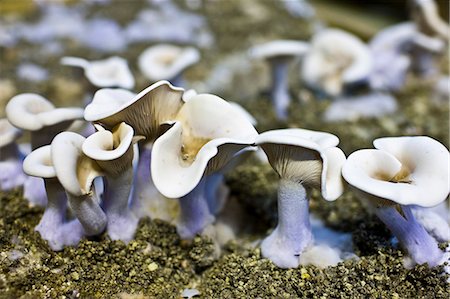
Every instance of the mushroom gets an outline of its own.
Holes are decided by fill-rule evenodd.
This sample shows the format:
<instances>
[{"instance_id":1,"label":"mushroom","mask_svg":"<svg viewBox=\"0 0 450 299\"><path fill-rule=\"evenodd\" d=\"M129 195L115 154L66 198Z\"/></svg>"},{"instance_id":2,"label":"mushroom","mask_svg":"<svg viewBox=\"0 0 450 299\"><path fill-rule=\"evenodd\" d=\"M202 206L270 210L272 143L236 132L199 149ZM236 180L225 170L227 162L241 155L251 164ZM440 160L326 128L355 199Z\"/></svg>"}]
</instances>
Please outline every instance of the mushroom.
<instances>
[{"instance_id":1,"label":"mushroom","mask_svg":"<svg viewBox=\"0 0 450 299\"><path fill-rule=\"evenodd\" d=\"M177 230L180 236L185 239L193 238L197 233L201 233L207 225L213 222L214 218L209 209L205 194L205 177L221 169L239 151L253 144L257 133L249 121L241 114L237 114L231 105L219 97L209 94L199 94L194 96L186 103L182 107L172 122L165 123L166 131L154 142L151 160L151 174L156 188L165 196L169 198L179 198L181 210L181 215L177 225Z\"/></svg>"},{"instance_id":2,"label":"mushroom","mask_svg":"<svg viewBox=\"0 0 450 299\"><path fill-rule=\"evenodd\" d=\"M145 77L152 81L166 80L170 81L173 85L180 86L184 86L183 71L199 61L200 57L199 51L195 48L191 47L180 47L168 44L161 44L150 47L140 54L138 58L138 67Z\"/></svg>"},{"instance_id":3,"label":"mushroom","mask_svg":"<svg viewBox=\"0 0 450 299\"><path fill-rule=\"evenodd\" d=\"M325 29L314 36L311 43L311 47L303 61L301 72L303 80L311 87L324 92L333 97L341 94L346 86L363 82L367 80L371 72L373 63L371 54L367 46L357 37L347 32L337 29Z\"/></svg>"},{"instance_id":4,"label":"mushroom","mask_svg":"<svg viewBox=\"0 0 450 299\"><path fill-rule=\"evenodd\" d=\"M279 119L284 120L287 118L287 110L290 103L289 89L288 72L289 63L296 57L300 57L306 54L309 49L309 44L301 41L283 40L276 40L260 45L255 46L251 48L249 53L252 58L261 59L265 59L269 63L271 68L272 84L270 94L276 114Z\"/></svg>"},{"instance_id":5,"label":"mushroom","mask_svg":"<svg viewBox=\"0 0 450 299\"><path fill-rule=\"evenodd\" d=\"M439 248L437 243L415 219L411 210L411 205L430 207L437 205L446 199L450 190L449 182L450 178L449 168L450 164L450 156L448 151L441 143L427 136L418 136L412 137L406 136L404 137L395 137L379 138L374 141L374 149L365 149L356 151L349 156L342 169L342 174L345 180L356 190L361 194L361 198L367 205L386 225L408 252L414 262L418 264L427 263L431 268L441 263L443 258L443 253Z\"/></svg>"},{"instance_id":6,"label":"mushroom","mask_svg":"<svg viewBox=\"0 0 450 299\"><path fill-rule=\"evenodd\" d=\"M94 179L102 175L102 171L95 161L86 156L82 151L83 144L86 140L86 138L76 133L70 132L62 132L55 137L51 144L51 156L53 163L55 173L59 181L64 188L67 195L71 209L81 224L87 236L93 236L101 234L104 230L107 222L105 214L99 204L99 200L98 195L94 187Z\"/></svg>"},{"instance_id":7,"label":"mushroom","mask_svg":"<svg viewBox=\"0 0 450 299\"><path fill-rule=\"evenodd\" d=\"M23 157L15 141L21 136L21 131L10 124L7 119L0 119L0 190L4 191L8 191L24 184L26 177L23 172L22 167L22 163Z\"/></svg>"},{"instance_id":8,"label":"mushroom","mask_svg":"<svg viewBox=\"0 0 450 299\"><path fill-rule=\"evenodd\" d=\"M128 89L132 89L135 85L135 81L126 60L118 56L114 56L103 60L93 61L89 61L82 58L74 57L63 57L61 60L61 64L83 68L86 77L90 83L97 87L103 88L110 87L116 87Z\"/></svg>"},{"instance_id":9,"label":"mushroom","mask_svg":"<svg viewBox=\"0 0 450 299\"><path fill-rule=\"evenodd\" d=\"M54 250L60 250L67 245L76 245L83 235L83 231L77 220L66 222L66 213L67 199L64 193L64 189L61 185L56 177L56 171L51 156L51 145L46 145L35 150L26 157L23 162L23 169L28 175L43 178L48 200L45 211L40 221L35 230L39 232L42 238L48 241L49 246Z\"/></svg>"},{"instance_id":10,"label":"mushroom","mask_svg":"<svg viewBox=\"0 0 450 299\"><path fill-rule=\"evenodd\" d=\"M83 109L74 107L70 108L56 108L46 99L40 95L29 93L25 93L13 97L8 103L5 109L8 120L14 126L23 130L27 130L31 132L31 145L33 150L37 148L50 143L54 136L68 128L74 121L83 117Z\"/></svg>"},{"instance_id":11,"label":"mushroom","mask_svg":"<svg viewBox=\"0 0 450 299\"><path fill-rule=\"evenodd\" d=\"M270 260L280 268L296 268L300 262L299 257L302 252L313 243L309 215L309 201L305 187L319 185L321 189L322 196L325 200L334 201L342 194L343 188L340 171L345 159L344 153L337 146L340 140L335 136L329 133L299 129L285 129L264 132L257 137L256 144L262 147L268 158L269 162L280 178L278 190L278 224L274 231L262 242L261 247L262 255Z\"/></svg>"},{"instance_id":12,"label":"mushroom","mask_svg":"<svg viewBox=\"0 0 450 299\"><path fill-rule=\"evenodd\" d=\"M129 200L133 182L133 144L138 141L141 137L133 137L134 131L132 127L123 122L109 131L98 125L96 127L98 131L86 139L82 146L83 153L95 161L106 176L105 193L103 205L107 218L107 232L112 240L121 240L128 243L133 237L138 223L138 219L131 211L129 207Z\"/></svg>"},{"instance_id":13,"label":"mushroom","mask_svg":"<svg viewBox=\"0 0 450 299\"><path fill-rule=\"evenodd\" d=\"M101 124L107 128L110 129L122 122L128 123L134 130L136 135L140 135L145 136L147 142L153 141L158 135L160 124L166 121L173 119L183 103L182 99L183 89L172 86L168 81L159 81L148 87L142 91L137 95L127 90L121 89L101 89L96 92L92 101L85 109L84 114L85 120Z\"/></svg>"},{"instance_id":14,"label":"mushroom","mask_svg":"<svg viewBox=\"0 0 450 299\"><path fill-rule=\"evenodd\" d=\"M434 0L411 0L411 18L415 23L419 30L421 32L429 36L435 36L447 42L450 36L450 27L448 23L442 19L439 15L437 6Z\"/></svg>"}]
</instances>

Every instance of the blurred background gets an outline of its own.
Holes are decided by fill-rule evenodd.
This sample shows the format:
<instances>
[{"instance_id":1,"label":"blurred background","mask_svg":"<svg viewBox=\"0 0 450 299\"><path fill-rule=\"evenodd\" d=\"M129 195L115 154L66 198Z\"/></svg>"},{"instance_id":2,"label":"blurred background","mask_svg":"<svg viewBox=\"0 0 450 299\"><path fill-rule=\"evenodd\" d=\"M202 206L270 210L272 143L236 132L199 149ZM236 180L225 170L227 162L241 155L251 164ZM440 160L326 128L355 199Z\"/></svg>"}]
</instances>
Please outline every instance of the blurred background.
<instances>
[{"instance_id":1,"label":"blurred background","mask_svg":"<svg viewBox=\"0 0 450 299\"><path fill-rule=\"evenodd\" d=\"M317 0L312 1L296 0L277 1L271 0L89 0L83 1L71 0L0 0L0 113L3 117L5 104L15 93L34 92L42 94L57 104L80 104L85 96L82 73L70 67L60 65L59 61L62 56L76 56L88 59L99 59L117 55L127 59L137 81L136 92L152 83L140 75L137 66L137 57L148 46L160 43L174 43L180 45L191 45L200 49L201 57L200 62L186 71L187 87L193 87L204 92L220 92L222 96L231 96L236 100L250 96L267 84L267 76L258 71L252 74L258 80L248 80L249 68L254 67L243 54L252 45L275 39L308 40L318 28L325 26L338 27L353 33L367 41L383 28L409 19L408 1L396 0L372 1L342 0L337 1ZM449 0L437 0L441 17L448 21Z\"/></svg>"}]
</instances>

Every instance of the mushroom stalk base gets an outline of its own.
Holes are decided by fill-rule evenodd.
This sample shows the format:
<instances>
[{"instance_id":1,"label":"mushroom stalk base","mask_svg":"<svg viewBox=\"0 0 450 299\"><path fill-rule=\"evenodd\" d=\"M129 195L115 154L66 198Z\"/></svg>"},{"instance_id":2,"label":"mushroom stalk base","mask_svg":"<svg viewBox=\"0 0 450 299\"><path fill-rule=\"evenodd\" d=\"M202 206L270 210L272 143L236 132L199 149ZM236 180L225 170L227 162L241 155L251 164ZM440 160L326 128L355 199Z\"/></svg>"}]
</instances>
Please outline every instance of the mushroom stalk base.
<instances>
[{"instance_id":1,"label":"mushroom stalk base","mask_svg":"<svg viewBox=\"0 0 450 299\"><path fill-rule=\"evenodd\" d=\"M437 266L441 261L444 253L439 248L435 239L429 235L422 225L416 221L409 206L402 206L403 216L393 207L380 207L375 209L376 215L380 218L399 241L402 246L406 249L415 263L420 264L429 263L427 264L431 267Z\"/></svg>"},{"instance_id":2,"label":"mushroom stalk base","mask_svg":"<svg viewBox=\"0 0 450 299\"><path fill-rule=\"evenodd\" d=\"M278 224L274 231L262 242L261 249L264 257L269 259L280 268L296 268L299 264L299 257L301 253L307 247L312 244L313 240L309 218L309 202L306 191L302 184L283 179L279 181L278 194Z\"/></svg>"},{"instance_id":3,"label":"mushroom stalk base","mask_svg":"<svg viewBox=\"0 0 450 299\"><path fill-rule=\"evenodd\" d=\"M79 225L79 223L76 219L66 224L66 217L67 199L63 188L55 177L51 179L44 179L48 200L45 211L39 223L36 227L35 230L39 232L42 238L48 241L49 246L54 250L62 250L65 245L76 245L82 237L82 232Z\"/></svg>"},{"instance_id":4,"label":"mushroom stalk base","mask_svg":"<svg viewBox=\"0 0 450 299\"><path fill-rule=\"evenodd\" d=\"M271 93L271 97L276 114L277 118L281 120L285 120L288 115L288 107L290 103L289 89L288 84L288 73L289 59L280 58L278 59L273 59L271 62L272 82Z\"/></svg>"},{"instance_id":5,"label":"mushroom stalk base","mask_svg":"<svg viewBox=\"0 0 450 299\"><path fill-rule=\"evenodd\" d=\"M181 214L177 224L177 231L182 239L190 239L194 238L196 234L201 233L205 227L213 222L215 218L210 212L207 201L205 191L205 179L203 178L195 188L189 193L179 199Z\"/></svg>"},{"instance_id":6,"label":"mushroom stalk base","mask_svg":"<svg viewBox=\"0 0 450 299\"><path fill-rule=\"evenodd\" d=\"M131 166L117 177L109 176L106 177L106 189L105 198L103 206L107 217L107 230L108 234L112 240L121 240L128 243L133 237L138 223L138 219L132 212L129 206L130 193L131 193L133 181L133 168Z\"/></svg>"},{"instance_id":7,"label":"mushroom stalk base","mask_svg":"<svg viewBox=\"0 0 450 299\"><path fill-rule=\"evenodd\" d=\"M93 236L101 234L104 230L106 226L107 221L106 216L99 204L97 198L93 196L91 191L91 193L85 195L79 196L75 196L67 192L67 194L71 208L83 227L86 235L89 236Z\"/></svg>"}]
</instances>

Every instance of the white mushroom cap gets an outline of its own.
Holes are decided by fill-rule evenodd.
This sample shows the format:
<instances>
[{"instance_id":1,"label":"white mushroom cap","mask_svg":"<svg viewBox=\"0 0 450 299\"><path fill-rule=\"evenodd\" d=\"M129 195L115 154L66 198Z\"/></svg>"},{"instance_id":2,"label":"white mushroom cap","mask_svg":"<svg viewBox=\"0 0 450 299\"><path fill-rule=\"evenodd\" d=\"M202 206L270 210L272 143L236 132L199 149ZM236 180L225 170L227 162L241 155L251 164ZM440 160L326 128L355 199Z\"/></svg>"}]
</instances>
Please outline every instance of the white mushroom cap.
<instances>
[{"instance_id":1,"label":"white mushroom cap","mask_svg":"<svg viewBox=\"0 0 450 299\"><path fill-rule=\"evenodd\" d=\"M82 151L82 146L86 139L86 138L76 133L70 132L63 132L54 137L51 146L51 155L55 171L59 181L67 192L75 196L87 195L91 190L93 182L96 177L101 176L101 172L98 165L92 160L84 155Z\"/></svg>"},{"instance_id":2,"label":"white mushroom cap","mask_svg":"<svg viewBox=\"0 0 450 299\"><path fill-rule=\"evenodd\" d=\"M337 147L339 140L336 136L328 133L301 129L283 129L264 132L257 137L256 144L261 146L267 154L270 163L280 177L307 183L316 183L316 180L320 181L322 195L325 200L332 201L338 198L343 192L343 186L340 172L345 159L344 153Z\"/></svg>"},{"instance_id":3,"label":"white mushroom cap","mask_svg":"<svg viewBox=\"0 0 450 299\"><path fill-rule=\"evenodd\" d=\"M83 152L89 157L97 161L102 168L108 172L118 174L122 172L127 168L132 166L133 152L132 148L134 131L132 127L123 122L113 128L112 132L104 129L100 126L96 126L99 131L88 137L82 146ZM101 163L106 161L109 163Z\"/></svg>"},{"instance_id":4,"label":"white mushroom cap","mask_svg":"<svg viewBox=\"0 0 450 299\"><path fill-rule=\"evenodd\" d=\"M31 131L35 131L64 122L82 118L83 116L83 108L56 108L46 99L40 95L29 93L25 93L13 97L8 103L5 109L7 117L11 124L18 128Z\"/></svg>"},{"instance_id":5,"label":"white mushroom cap","mask_svg":"<svg viewBox=\"0 0 450 299\"><path fill-rule=\"evenodd\" d=\"M216 96L208 94L199 94L190 99L181 109L176 118L176 122L161 136L155 142L152 149L151 173L156 188L165 196L171 198L178 198L187 194L197 186L204 174L209 174L220 169L241 150L254 143L257 132L248 120L240 114L235 113L233 106Z\"/></svg>"},{"instance_id":6,"label":"white mushroom cap","mask_svg":"<svg viewBox=\"0 0 450 299\"><path fill-rule=\"evenodd\" d=\"M153 81L164 80L170 80L182 72L188 67L198 62L200 58L200 55L198 50L192 47L185 47L185 48L167 44L161 44L147 48L138 58L138 65L140 70L148 79Z\"/></svg>"},{"instance_id":7,"label":"white mushroom cap","mask_svg":"<svg viewBox=\"0 0 450 299\"><path fill-rule=\"evenodd\" d=\"M333 95L340 93L342 84L351 83L367 79L373 67L373 60L369 49L360 39L353 35L344 31L336 29L326 29L315 35L311 43L311 48L304 59L302 67L302 77L307 84L321 88Z\"/></svg>"},{"instance_id":8,"label":"white mushroom cap","mask_svg":"<svg viewBox=\"0 0 450 299\"><path fill-rule=\"evenodd\" d=\"M376 149L367 149L356 151L349 156L342 170L343 176L348 183L359 190L377 198L388 200L404 205L416 205L424 207L432 207L445 200L450 191L450 156L448 150L439 142L429 137L422 136L414 137L390 137L377 139L373 142Z\"/></svg>"},{"instance_id":9,"label":"white mushroom cap","mask_svg":"<svg viewBox=\"0 0 450 299\"><path fill-rule=\"evenodd\" d=\"M87 79L94 85L98 87L118 87L128 89L134 88L135 82L134 78L129 68L126 60L118 56L114 56L103 60L91 61L91 62L81 58L75 57L64 57L60 60L63 65L67 65L80 67L84 69Z\"/></svg>"},{"instance_id":10,"label":"white mushroom cap","mask_svg":"<svg viewBox=\"0 0 450 299\"><path fill-rule=\"evenodd\" d=\"M258 59L267 59L279 57L290 57L301 56L305 54L309 49L309 44L305 42L292 40L277 40L269 42L263 44L254 46L249 50L249 54L251 58Z\"/></svg>"},{"instance_id":11,"label":"white mushroom cap","mask_svg":"<svg viewBox=\"0 0 450 299\"><path fill-rule=\"evenodd\" d=\"M51 156L51 149L50 144L42 147L38 148L33 151L24 159L23 164L23 168L25 173L31 176L43 178L52 178L56 177L56 172L54 168Z\"/></svg>"},{"instance_id":12,"label":"white mushroom cap","mask_svg":"<svg viewBox=\"0 0 450 299\"><path fill-rule=\"evenodd\" d=\"M183 103L182 99L183 89L172 86L168 81L159 81L148 87L137 95L122 89L102 89L96 92L92 101L85 109L84 116L87 121L98 122L103 124L110 128L124 122L132 126L136 134L145 136L150 142L156 135L160 124L166 121L173 119Z\"/></svg>"},{"instance_id":13,"label":"white mushroom cap","mask_svg":"<svg viewBox=\"0 0 450 299\"><path fill-rule=\"evenodd\" d=\"M1 148L12 143L20 137L22 132L18 129L10 124L8 120L5 118L1 119L0 120L0 148Z\"/></svg>"}]
</instances>

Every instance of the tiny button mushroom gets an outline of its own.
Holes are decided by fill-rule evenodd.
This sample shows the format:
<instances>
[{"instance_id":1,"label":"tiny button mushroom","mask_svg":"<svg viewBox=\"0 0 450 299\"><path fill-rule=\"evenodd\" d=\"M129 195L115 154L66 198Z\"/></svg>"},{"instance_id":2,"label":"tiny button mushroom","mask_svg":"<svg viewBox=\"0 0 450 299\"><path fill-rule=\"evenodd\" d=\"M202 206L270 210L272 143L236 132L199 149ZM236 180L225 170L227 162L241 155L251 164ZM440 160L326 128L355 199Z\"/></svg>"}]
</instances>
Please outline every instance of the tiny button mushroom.
<instances>
[{"instance_id":1,"label":"tiny button mushroom","mask_svg":"<svg viewBox=\"0 0 450 299\"><path fill-rule=\"evenodd\" d=\"M272 75L271 97L275 109L276 115L279 119L284 120L287 118L287 110L290 103L288 73L288 68L291 61L296 57L300 57L306 54L309 49L309 44L305 42L289 40L276 40L260 45L255 46L250 49L249 53L252 58L261 59L266 59L270 64Z\"/></svg>"},{"instance_id":2,"label":"tiny button mushroom","mask_svg":"<svg viewBox=\"0 0 450 299\"><path fill-rule=\"evenodd\" d=\"M102 174L99 166L82 152L82 145L87 139L77 133L69 132L62 132L53 139L51 146L51 151L52 159L57 177L65 190L72 210L83 227L85 234L89 236L93 236L101 234L104 230L106 226L106 217L99 204L99 200L93 183L94 179Z\"/></svg>"},{"instance_id":3,"label":"tiny button mushroom","mask_svg":"<svg viewBox=\"0 0 450 299\"><path fill-rule=\"evenodd\" d=\"M180 110L172 122L165 124L169 128L154 142L151 160L151 173L156 188L165 196L171 198L180 198L181 214L177 227L178 232L181 237L187 239L192 238L214 220L207 203L205 184L206 177L218 171L241 150L253 144L257 133L247 118L241 114L235 113L234 107L219 97L208 94L200 94L192 97ZM189 158L183 159L183 154L187 154Z\"/></svg>"},{"instance_id":4,"label":"tiny button mushroom","mask_svg":"<svg viewBox=\"0 0 450 299\"><path fill-rule=\"evenodd\" d=\"M129 91L121 89L101 89L95 93L93 100L86 108L84 114L85 120L101 124L110 129L122 122L129 124L134 130L136 135L140 135L145 136L147 142L153 141L158 135L160 124L173 118L183 104L182 97L184 89L172 86L168 81L159 81L148 87L136 95Z\"/></svg>"},{"instance_id":5,"label":"tiny button mushroom","mask_svg":"<svg viewBox=\"0 0 450 299\"><path fill-rule=\"evenodd\" d=\"M96 161L100 168L106 176L105 198L103 204L107 219L107 234L114 240L121 240L128 243L133 237L137 226L138 219L132 212L129 207L129 200L133 182L133 155L134 157L133 145L140 137L133 137L134 131L132 127L123 122L108 131L97 125L98 131L87 138L82 147L84 154Z\"/></svg>"},{"instance_id":6,"label":"tiny button mushroom","mask_svg":"<svg viewBox=\"0 0 450 299\"><path fill-rule=\"evenodd\" d=\"M151 81L166 80L170 81L173 85L180 86L184 86L183 73L184 70L198 62L200 58L199 52L196 48L190 47L180 47L168 44L161 44L147 48L138 58L138 66L142 73Z\"/></svg>"},{"instance_id":7,"label":"tiny button mushroom","mask_svg":"<svg viewBox=\"0 0 450 299\"><path fill-rule=\"evenodd\" d=\"M15 141L21 136L21 131L10 124L7 119L0 119L0 190L7 191L23 185L26 179L22 169L22 155Z\"/></svg>"},{"instance_id":8,"label":"tiny button mushroom","mask_svg":"<svg viewBox=\"0 0 450 299\"><path fill-rule=\"evenodd\" d=\"M43 97L39 95L30 93L25 93L13 97L8 103L5 110L8 119L11 124L19 129L26 130L31 132L31 140L32 150L41 146L50 144L54 136L68 128L74 121L83 117L83 109L74 107L68 108L55 108L53 104Z\"/></svg>"},{"instance_id":9,"label":"tiny button mushroom","mask_svg":"<svg viewBox=\"0 0 450 299\"><path fill-rule=\"evenodd\" d=\"M134 78L129 68L126 60L118 56L114 56L103 60L93 61L89 61L82 58L74 57L63 57L60 64L84 68L85 75L89 82L97 87L103 88L110 87L115 87L128 89L132 89L135 84Z\"/></svg>"},{"instance_id":10,"label":"tiny button mushroom","mask_svg":"<svg viewBox=\"0 0 450 299\"><path fill-rule=\"evenodd\" d=\"M46 209L40 221L35 230L39 232L43 239L47 240L50 247L54 250L60 250L67 245L76 245L84 234L78 221L74 220L70 222L66 222L66 213L67 199L64 193L64 189L61 185L56 177L56 171L51 156L51 146L47 145L39 148L30 153L25 159L23 163L24 170L28 175L43 178L48 198Z\"/></svg>"},{"instance_id":11,"label":"tiny button mushroom","mask_svg":"<svg viewBox=\"0 0 450 299\"><path fill-rule=\"evenodd\" d=\"M301 72L304 82L313 88L320 90L333 97L342 94L343 90L346 85L359 83L367 80L371 72L373 63L372 57L368 48L359 38L347 32L336 29L325 29L314 36L311 43L311 47L303 61Z\"/></svg>"},{"instance_id":12,"label":"tiny button mushroom","mask_svg":"<svg viewBox=\"0 0 450 299\"><path fill-rule=\"evenodd\" d=\"M377 139L373 142L376 149L358 150L350 155L342 170L343 178L354 188L358 191L371 209L386 225L397 238L402 245L408 252L416 264L428 263L429 266L433 267L443 262L443 253L438 247L437 243L416 220L411 211L411 205L426 207L432 207L444 201L450 192L449 180L450 156L448 150L439 142L429 137L422 136L414 137L390 137Z\"/></svg>"},{"instance_id":13,"label":"tiny button mushroom","mask_svg":"<svg viewBox=\"0 0 450 299\"><path fill-rule=\"evenodd\" d=\"M309 203L305 186L320 185L322 197L329 201L335 200L343 193L343 188L340 171L345 160L345 154L337 146L340 140L335 136L329 133L298 129L284 129L264 132L257 137L256 144L262 147L267 156L272 167L280 177L278 192L278 224L274 231L263 241L261 247L262 255L281 268L296 268L300 262L299 257L302 252L313 243L313 239L309 219Z\"/></svg>"}]
</instances>

